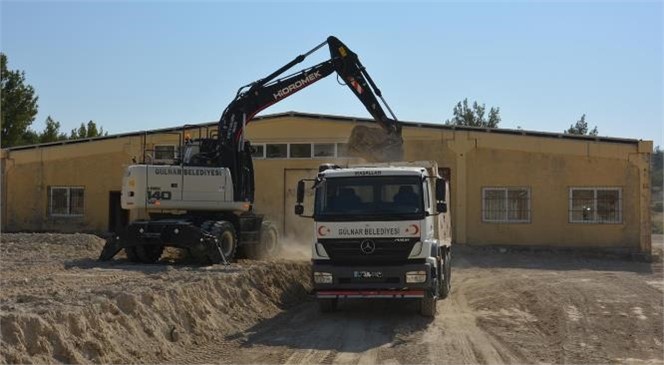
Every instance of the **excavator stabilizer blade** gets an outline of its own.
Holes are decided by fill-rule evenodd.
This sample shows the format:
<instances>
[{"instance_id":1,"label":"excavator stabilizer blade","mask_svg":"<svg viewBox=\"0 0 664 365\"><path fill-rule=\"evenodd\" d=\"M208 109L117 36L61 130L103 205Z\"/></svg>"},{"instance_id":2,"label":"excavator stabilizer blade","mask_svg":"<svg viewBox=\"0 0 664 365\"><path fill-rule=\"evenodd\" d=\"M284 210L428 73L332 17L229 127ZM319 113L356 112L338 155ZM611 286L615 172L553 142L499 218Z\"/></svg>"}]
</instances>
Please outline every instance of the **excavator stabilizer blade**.
<instances>
[{"instance_id":1,"label":"excavator stabilizer blade","mask_svg":"<svg viewBox=\"0 0 664 365\"><path fill-rule=\"evenodd\" d=\"M354 127L349 138L347 151L350 156L363 158L368 161L373 162L378 162L403 161L403 141L400 135L386 132L384 128L377 128L359 125Z\"/></svg>"}]
</instances>

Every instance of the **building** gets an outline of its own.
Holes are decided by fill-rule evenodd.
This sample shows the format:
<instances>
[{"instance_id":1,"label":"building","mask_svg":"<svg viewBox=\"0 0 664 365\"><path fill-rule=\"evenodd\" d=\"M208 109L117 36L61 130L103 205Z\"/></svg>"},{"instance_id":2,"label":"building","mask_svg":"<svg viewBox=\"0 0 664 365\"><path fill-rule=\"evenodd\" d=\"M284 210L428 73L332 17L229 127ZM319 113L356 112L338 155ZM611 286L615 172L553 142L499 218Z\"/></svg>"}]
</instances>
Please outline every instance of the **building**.
<instances>
[{"instance_id":1,"label":"building","mask_svg":"<svg viewBox=\"0 0 664 365\"><path fill-rule=\"evenodd\" d=\"M605 248L631 252L650 252L649 165L653 142L628 139L581 136L514 130L471 128L404 122L403 134L406 160L437 160L442 173L451 180L451 204L455 243L474 245L527 245L561 247ZM108 231L132 218L119 205L121 178L125 166L143 158L144 146L153 162L166 162L173 159L180 141L177 128L12 148L2 150L2 231ZM255 206L257 211L266 214L279 224L285 237L307 240L311 237L311 221L293 215L296 184L300 178L315 176L319 164L330 161L343 164L354 161L344 156L344 143L355 125L375 125L372 120L291 112L256 118L247 128L247 137L255 146L256 193ZM190 128L191 137L211 132L217 124L209 123Z\"/></svg>"}]
</instances>

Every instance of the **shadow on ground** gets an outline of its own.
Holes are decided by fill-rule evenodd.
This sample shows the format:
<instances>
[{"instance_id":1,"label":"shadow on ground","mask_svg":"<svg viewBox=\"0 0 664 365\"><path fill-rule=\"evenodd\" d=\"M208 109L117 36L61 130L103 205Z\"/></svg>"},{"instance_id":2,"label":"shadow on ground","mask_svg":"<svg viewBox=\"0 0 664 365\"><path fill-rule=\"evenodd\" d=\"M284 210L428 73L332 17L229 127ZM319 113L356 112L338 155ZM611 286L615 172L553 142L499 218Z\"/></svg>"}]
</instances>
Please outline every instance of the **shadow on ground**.
<instances>
[{"instance_id":1,"label":"shadow on ground","mask_svg":"<svg viewBox=\"0 0 664 365\"><path fill-rule=\"evenodd\" d=\"M406 340L399 340L405 335L421 331L432 323L433 319L420 316L418 312L418 302L414 300L350 300L340 301L338 311L331 313L319 313L317 303L310 301L292 308L245 331L227 336L226 340L240 340L241 348L250 348L258 346L283 347L291 349L332 350L342 352L359 353L391 343L393 347Z\"/></svg>"}]
</instances>

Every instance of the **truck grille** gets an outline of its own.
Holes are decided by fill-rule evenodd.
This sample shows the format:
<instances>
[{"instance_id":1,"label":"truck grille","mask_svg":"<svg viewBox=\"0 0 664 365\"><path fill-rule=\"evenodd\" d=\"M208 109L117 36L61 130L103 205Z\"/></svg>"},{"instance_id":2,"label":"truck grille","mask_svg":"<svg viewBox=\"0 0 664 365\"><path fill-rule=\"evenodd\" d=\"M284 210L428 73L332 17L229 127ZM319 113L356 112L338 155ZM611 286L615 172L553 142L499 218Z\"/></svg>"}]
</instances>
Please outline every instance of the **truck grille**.
<instances>
[{"instance_id":1,"label":"truck grille","mask_svg":"<svg viewBox=\"0 0 664 365\"><path fill-rule=\"evenodd\" d=\"M402 263L406 261L414 245L420 238L413 238L406 241L402 238L397 239L393 238L363 238L361 239L324 239L318 240L322 245L334 264L363 264L361 265ZM370 253L365 253L361 248L362 242L366 240L371 240L375 246L375 250Z\"/></svg>"}]
</instances>

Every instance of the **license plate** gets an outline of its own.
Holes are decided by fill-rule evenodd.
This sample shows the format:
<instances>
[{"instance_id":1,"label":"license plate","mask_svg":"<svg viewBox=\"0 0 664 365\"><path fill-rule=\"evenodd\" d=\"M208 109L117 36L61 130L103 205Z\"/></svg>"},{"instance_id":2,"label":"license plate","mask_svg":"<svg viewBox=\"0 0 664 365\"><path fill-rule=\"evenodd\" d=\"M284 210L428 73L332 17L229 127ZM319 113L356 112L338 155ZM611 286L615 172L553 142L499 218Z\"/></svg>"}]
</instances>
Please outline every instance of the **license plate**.
<instances>
[{"instance_id":1,"label":"license plate","mask_svg":"<svg viewBox=\"0 0 664 365\"><path fill-rule=\"evenodd\" d=\"M382 272L376 271L355 271L354 273L354 277L357 278L382 278Z\"/></svg>"}]
</instances>

